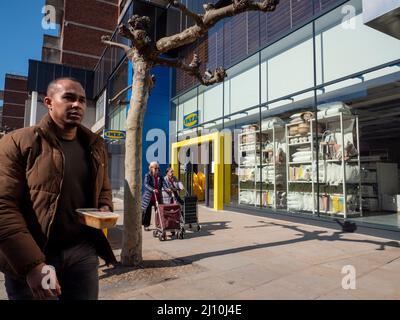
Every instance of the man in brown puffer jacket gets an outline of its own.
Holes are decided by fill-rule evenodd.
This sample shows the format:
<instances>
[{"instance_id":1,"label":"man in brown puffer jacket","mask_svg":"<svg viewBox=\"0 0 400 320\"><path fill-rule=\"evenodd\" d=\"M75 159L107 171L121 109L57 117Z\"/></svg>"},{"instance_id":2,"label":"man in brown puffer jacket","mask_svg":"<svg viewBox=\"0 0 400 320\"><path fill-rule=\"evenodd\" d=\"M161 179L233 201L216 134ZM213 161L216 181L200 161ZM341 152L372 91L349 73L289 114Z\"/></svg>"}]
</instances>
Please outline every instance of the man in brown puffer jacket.
<instances>
[{"instance_id":1,"label":"man in brown puffer jacket","mask_svg":"<svg viewBox=\"0 0 400 320\"><path fill-rule=\"evenodd\" d=\"M113 210L111 189L108 177L107 154L102 138L80 125L86 109L85 92L79 82L70 78L64 78L53 81L49 86L47 96L44 101L49 111L39 125L14 131L0 139L0 269L5 275L5 285L9 299L15 300L38 299L78 299L93 300L98 299L98 255L108 264L117 262L107 240L101 230L90 228L79 223L76 216L75 210L79 208L99 208L103 211ZM53 266L56 272L50 272L49 266Z\"/></svg>"}]
</instances>

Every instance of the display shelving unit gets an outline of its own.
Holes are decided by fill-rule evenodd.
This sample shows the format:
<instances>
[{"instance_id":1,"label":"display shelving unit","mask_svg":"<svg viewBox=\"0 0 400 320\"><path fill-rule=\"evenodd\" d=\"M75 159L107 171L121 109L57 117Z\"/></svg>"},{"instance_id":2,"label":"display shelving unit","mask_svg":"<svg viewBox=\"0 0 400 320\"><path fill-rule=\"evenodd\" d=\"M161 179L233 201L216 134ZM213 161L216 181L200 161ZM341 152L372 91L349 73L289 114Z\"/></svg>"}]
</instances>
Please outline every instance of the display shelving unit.
<instances>
[{"instance_id":1,"label":"display shelving unit","mask_svg":"<svg viewBox=\"0 0 400 320\"><path fill-rule=\"evenodd\" d=\"M265 207L271 207L275 209L286 207L286 198L287 192L285 180L286 180L286 157L285 155L286 149L283 145L282 153L283 151L283 158L281 163L277 161L279 154L279 145L286 144L285 135L285 126L274 122L270 127L262 128L261 132L271 138L266 146L262 146L261 153L261 177L264 177L264 171L265 169L267 179L262 179L262 186L267 185L267 189L262 188L263 196L265 195L267 200L269 197L270 191L272 191L272 201L263 201L262 205ZM263 123L267 122L269 120L264 118ZM272 179L268 179L271 175L270 171L272 171Z\"/></svg>"},{"instance_id":2,"label":"display shelving unit","mask_svg":"<svg viewBox=\"0 0 400 320\"><path fill-rule=\"evenodd\" d=\"M319 185L325 187L334 187L342 192L324 192L323 196L329 197L339 197L342 201L343 210L339 212L332 210L323 211L323 213L340 216L346 218L349 216L362 215L362 211L360 159L360 153L358 152L357 158L346 160L344 156L340 159L325 159L320 154L316 154L316 146L322 136L318 132L318 138L315 133L315 119L310 119L309 122L310 129L308 134L289 136L290 128L300 123L292 123L286 124L286 138L287 148L286 152L287 158L287 182L288 202L287 211L299 209L291 205L291 200L296 192L292 190L291 185L304 184L310 191L306 192L302 191L303 198L305 194L312 197L311 210L300 210L301 211L310 211L315 215L317 211L316 170L323 173L319 177ZM340 133L341 139L339 142L341 154L345 155L344 121L349 120L354 120L356 131L356 136L357 150L359 150L359 134L358 117L344 112L340 112L336 114L317 119L319 123L324 125L326 130L332 130L334 122L340 126L332 131ZM337 185L331 185L325 182L327 176L328 164L336 163L341 165L341 182ZM298 162L292 161L293 150L301 146L310 147L310 161L302 161ZM308 165L310 169L308 178L301 180L291 180L291 172L292 168L299 168L304 165ZM351 183L346 181L346 170L348 165L354 165L358 166L358 179L357 183L353 182ZM352 185L354 190L358 190L358 203L356 202L357 209L353 204L353 210L350 210L347 201L349 193L348 185ZM308 141L298 142L293 142L298 138L306 139Z\"/></svg>"},{"instance_id":3,"label":"display shelving unit","mask_svg":"<svg viewBox=\"0 0 400 320\"><path fill-rule=\"evenodd\" d=\"M238 157L239 161L238 172L238 190L239 204L244 204L258 206L261 204L261 193L257 188L257 171L260 170L260 161L257 161L257 156L260 160L261 148L260 139L263 139L260 130L248 130L239 134ZM243 193L251 194L252 199L246 199ZM249 163L245 163L244 159L246 159ZM247 173L243 173L246 169ZM250 175L249 171L252 172Z\"/></svg>"}]
</instances>

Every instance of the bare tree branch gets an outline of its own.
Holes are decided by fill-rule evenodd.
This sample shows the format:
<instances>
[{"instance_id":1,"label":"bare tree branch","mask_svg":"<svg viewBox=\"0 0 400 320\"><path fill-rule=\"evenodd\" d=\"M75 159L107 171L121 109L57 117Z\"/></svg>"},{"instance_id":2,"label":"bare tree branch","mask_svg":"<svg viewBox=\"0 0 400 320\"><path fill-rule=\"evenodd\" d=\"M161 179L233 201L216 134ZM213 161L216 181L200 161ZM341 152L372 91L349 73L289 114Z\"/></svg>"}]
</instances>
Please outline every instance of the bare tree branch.
<instances>
[{"instance_id":1,"label":"bare tree branch","mask_svg":"<svg viewBox=\"0 0 400 320\"><path fill-rule=\"evenodd\" d=\"M202 85L208 86L217 83L222 82L226 76L225 70L221 67L217 68L212 72L208 70L203 74L201 73L200 68L201 63L197 55L195 53L192 62L189 64L184 63L184 61L180 59L171 59L159 57L153 58L155 65L177 68L181 69L188 73L189 75L194 76L199 80Z\"/></svg>"},{"instance_id":2,"label":"bare tree branch","mask_svg":"<svg viewBox=\"0 0 400 320\"><path fill-rule=\"evenodd\" d=\"M102 36L101 40L103 44L107 45L107 46L119 48L124 50L128 57L129 56L132 54L132 48L124 44L119 43L111 41L111 38L108 36Z\"/></svg>"},{"instance_id":3,"label":"bare tree branch","mask_svg":"<svg viewBox=\"0 0 400 320\"><path fill-rule=\"evenodd\" d=\"M196 15L202 19L202 23L198 23L195 25L186 29L179 33L168 37L165 37L157 41L156 46L159 53L165 53L171 50L194 42L198 39L207 34L208 30L221 20L227 17L233 16L246 11L260 11L265 12L274 11L280 0L265 0L261 1L243 0L233 0L232 4L219 8L215 8L215 6L208 4L204 6L205 10L205 15Z\"/></svg>"},{"instance_id":4,"label":"bare tree branch","mask_svg":"<svg viewBox=\"0 0 400 320\"><path fill-rule=\"evenodd\" d=\"M113 97L114 98L109 99L109 103L112 103L116 101L121 95L125 93L132 88L132 85L129 86L122 90Z\"/></svg>"},{"instance_id":5,"label":"bare tree branch","mask_svg":"<svg viewBox=\"0 0 400 320\"><path fill-rule=\"evenodd\" d=\"M169 0L170 5L174 6L174 7L179 9L181 12L187 16L192 18L197 23L195 24L202 25L203 23L202 16L195 13L190 10L183 4L179 1L175 0Z\"/></svg>"}]
</instances>

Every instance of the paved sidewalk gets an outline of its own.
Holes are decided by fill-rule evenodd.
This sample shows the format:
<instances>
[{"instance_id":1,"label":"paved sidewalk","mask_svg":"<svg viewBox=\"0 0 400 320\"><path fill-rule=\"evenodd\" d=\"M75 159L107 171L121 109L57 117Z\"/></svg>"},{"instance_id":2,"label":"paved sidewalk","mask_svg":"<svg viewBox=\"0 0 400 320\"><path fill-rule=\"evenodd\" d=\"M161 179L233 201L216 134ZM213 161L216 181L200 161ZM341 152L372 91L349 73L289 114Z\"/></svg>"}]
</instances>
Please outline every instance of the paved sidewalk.
<instances>
[{"instance_id":1,"label":"paved sidewalk","mask_svg":"<svg viewBox=\"0 0 400 320\"><path fill-rule=\"evenodd\" d=\"M200 218L203 229L199 232L189 232L184 240L169 240L162 242L152 237L152 232L144 232L143 246L145 262L138 268L121 268L113 269L101 268L100 299L351 299L400 299L400 244L396 241L357 234L344 234L336 230L267 218L225 211L217 212L200 206ZM342 289L342 268L347 265L354 266L356 273L356 290L346 290ZM111 242L116 249L120 247L122 226L110 231ZM2 279L0 275L0 299L4 298Z\"/></svg>"},{"instance_id":2,"label":"paved sidewalk","mask_svg":"<svg viewBox=\"0 0 400 320\"><path fill-rule=\"evenodd\" d=\"M203 229L198 233L188 233L184 240L170 240L162 242L152 237L152 232L145 232L143 241L144 257L151 255L159 255L161 266L148 265L143 268L159 274L159 279L148 285L144 284L136 289L129 289L135 282L134 276L117 290L112 290L101 283L101 298L106 299L400 299L400 244L396 241L357 234L345 234L335 230L226 211L218 212L200 206L200 218ZM342 281L346 274L342 274L342 268L347 265L354 266L356 273L356 290L346 290L342 289ZM169 276L162 275L166 270L170 270ZM178 271L181 267L186 267L185 272ZM118 282L118 275L113 281Z\"/></svg>"}]
</instances>

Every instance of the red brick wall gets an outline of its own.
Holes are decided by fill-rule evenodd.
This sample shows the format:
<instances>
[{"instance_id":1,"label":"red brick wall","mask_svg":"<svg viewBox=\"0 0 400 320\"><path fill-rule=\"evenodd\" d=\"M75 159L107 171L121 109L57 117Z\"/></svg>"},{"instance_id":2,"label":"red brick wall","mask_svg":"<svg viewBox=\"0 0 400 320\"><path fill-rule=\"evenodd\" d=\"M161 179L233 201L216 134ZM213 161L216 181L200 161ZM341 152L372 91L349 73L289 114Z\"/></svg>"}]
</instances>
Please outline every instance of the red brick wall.
<instances>
[{"instance_id":1,"label":"red brick wall","mask_svg":"<svg viewBox=\"0 0 400 320\"><path fill-rule=\"evenodd\" d=\"M118 14L118 0L99 1L95 0L65 0L65 5L64 24L62 28L62 38L61 63L69 66L87 69L93 69L104 50L104 46L101 42L101 35L111 35L117 26ZM98 30L93 28L99 28L105 30Z\"/></svg>"},{"instance_id":2,"label":"red brick wall","mask_svg":"<svg viewBox=\"0 0 400 320\"><path fill-rule=\"evenodd\" d=\"M3 115L3 126L6 126L10 128L13 128L13 130L19 129L24 127L24 119L16 118L6 118L5 120Z\"/></svg>"},{"instance_id":3,"label":"red brick wall","mask_svg":"<svg viewBox=\"0 0 400 320\"><path fill-rule=\"evenodd\" d=\"M4 91L4 102L6 103L10 103L15 104L24 105L26 100L27 94L26 90L25 92ZM5 90L17 90L16 88L10 87L8 87L10 88Z\"/></svg>"},{"instance_id":4,"label":"red brick wall","mask_svg":"<svg viewBox=\"0 0 400 320\"><path fill-rule=\"evenodd\" d=\"M104 48L104 44L101 43L101 36L106 34L110 34L103 31L95 30L70 24L64 27L63 51L71 51L91 55L100 56Z\"/></svg>"},{"instance_id":5,"label":"red brick wall","mask_svg":"<svg viewBox=\"0 0 400 320\"><path fill-rule=\"evenodd\" d=\"M95 58L86 57L84 56L66 53L64 52L62 56L62 63L66 65L71 66L78 68L86 69L90 70L94 69L99 59Z\"/></svg>"},{"instance_id":6,"label":"red brick wall","mask_svg":"<svg viewBox=\"0 0 400 320\"><path fill-rule=\"evenodd\" d=\"M6 117L15 117L24 118L25 108L25 106L22 106L10 104L5 103L3 108L3 118Z\"/></svg>"},{"instance_id":7,"label":"red brick wall","mask_svg":"<svg viewBox=\"0 0 400 320\"><path fill-rule=\"evenodd\" d=\"M84 24L104 29L115 30L118 17L118 1L106 1L111 4L94 0L65 0L65 15L64 17L65 21L72 21L77 23Z\"/></svg>"},{"instance_id":8,"label":"red brick wall","mask_svg":"<svg viewBox=\"0 0 400 320\"><path fill-rule=\"evenodd\" d=\"M25 103L28 98L27 85L27 79L22 77L15 77L11 75L6 75L5 81L4 94L4 101L2 121L2 126L7 126L16 129L24 127L24 123Z\"/></svg>"},{"instance_id":9,"label":"red brick wall","mask_svg":"<svg viewBox=\"0 0 400 320\"><path fill-rule=\"evenodd\" d=\"M7 76L6 75L5 84L5 89L7 89L17 91L22 91L26 92L27 90L27 79L23 80L18 78L14 78Z\"/></svg>"}]
</instances>

